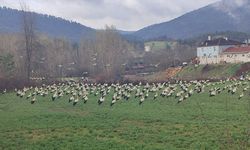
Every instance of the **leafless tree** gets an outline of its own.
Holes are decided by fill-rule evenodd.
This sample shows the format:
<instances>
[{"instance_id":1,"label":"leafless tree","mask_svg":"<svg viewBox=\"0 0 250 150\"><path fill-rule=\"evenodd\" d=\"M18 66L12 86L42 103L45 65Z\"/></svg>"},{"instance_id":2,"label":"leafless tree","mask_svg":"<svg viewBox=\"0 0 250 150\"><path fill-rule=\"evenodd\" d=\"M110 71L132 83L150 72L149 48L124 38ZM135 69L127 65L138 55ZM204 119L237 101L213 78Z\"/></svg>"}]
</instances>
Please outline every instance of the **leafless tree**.
<instances>
[{"instance_id":1,"label":"leafless tree","mask_svg":"<svg viewBox=\"0 0 250 150\"><path fill-rule=\"evenodd\" d=\"M126 64L129 56L131 52L132 46L125 40L121 37L114 26L106 26L105 30L98 31L96 35L96 38L95 47L97 64L96 68L98 68L98 70L97 74L102 74L104 79L110 81L115 79L115 78L120 76L124 70L124 64Z\"/></svg>"},{"instance_id":2,"label":"leafless tree","mask_svg":"<svg viewBox=\"0 0 250 150\"><path fill-rule=\"evenodd\" d=\"M30 11L28 6L24 3L20 3L21 8L22 12L22 21L23 25L22 25L24 36L25 44L26 60L25 58L26 73L26 77L29 82L30 79L31 73L32 67L31 69L32 62L31 64L32 59L34 40L35 35L34 34L34 17L32 12Z\"/></svg>"}]
</instances>

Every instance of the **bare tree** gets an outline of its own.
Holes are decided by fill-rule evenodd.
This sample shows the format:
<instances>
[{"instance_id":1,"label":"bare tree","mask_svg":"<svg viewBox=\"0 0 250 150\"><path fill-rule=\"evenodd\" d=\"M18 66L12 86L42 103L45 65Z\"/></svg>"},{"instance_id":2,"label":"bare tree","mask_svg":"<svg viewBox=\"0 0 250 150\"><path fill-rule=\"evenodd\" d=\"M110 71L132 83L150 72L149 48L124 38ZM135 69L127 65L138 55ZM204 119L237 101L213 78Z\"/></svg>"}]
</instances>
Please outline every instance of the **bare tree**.
<instances>
[{"instance_id":1,"label":"bare tree","mask_svg":"<svg viewBox=\"0 0 250 150\"><path fill-rule=\"evenodd\" d=\"M32 11L31 13L28 6L24 3L20 3L22 12L22 19L24 36L25 44L26 60L25 64L26 68L26 77L28 81L30 80L31 72L31 63L33 50L34 38L34 19Z\"/></svg>"},{"instance_id":2,"label":"bare tree","mask_svg":"<svg viewBox=\"0 0 250 150\"><path fill-rule=\"evenodd\" d=\"M96 66L98 70L99 71L95 73L97 74L101 74L103 78L104 79L109 81L113 80L121 75L124 70L122 69L124 68L123 64L126 64L131 50L132 49L129 43L120 36L114 26L106 26L105 30L101 30L96 33L95 50L96 54Z\"/></svg>"}]
</instances>

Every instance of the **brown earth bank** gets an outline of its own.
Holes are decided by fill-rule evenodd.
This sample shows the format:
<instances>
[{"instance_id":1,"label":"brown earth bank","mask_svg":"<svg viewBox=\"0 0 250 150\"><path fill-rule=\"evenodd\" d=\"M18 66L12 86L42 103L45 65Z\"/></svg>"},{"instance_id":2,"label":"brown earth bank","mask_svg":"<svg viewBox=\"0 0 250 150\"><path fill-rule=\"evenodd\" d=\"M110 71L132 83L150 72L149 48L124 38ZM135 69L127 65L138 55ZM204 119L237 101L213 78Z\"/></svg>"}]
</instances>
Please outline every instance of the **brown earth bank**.
<instances>
[{"instance_id":1,"label":"brown earth bank","mask_svg":"<svg viewBox=\"0 0 250 150\"><path fill-rule=\"evenodd\" d=\"M211 81L226 80L224 79L231 78L238 78L242 75L250 75L250 61L249 63L239 64L224 64L206 65L194 66L196 65L191 65L184 67L180 67L170 68L160 72L154 73L150 75L144 75L146 76L140 75L131 75L123 76L125 80L134 82L138 81L149 82L161 82L173 80L177 79L178 80L205 80L209 79Z\"/></svg>"},{"instance_id":2,"label":"brown earth bank","mask_svg":"<svg viewBox=\"0 0 250 150\"><path fill-rule=\"evenodd\" d=\"M130 81L133 82L139 81L150 82L161 82L168 81L174 78L176 75L177 74L182 70L182 67L172 67L170 68L169 68L164 71L157 72L152 74L143 76L144 75L126 75L124 76L124 80Z\"/></svg>"},{"instance_id":3,"label":"brown earth bank","mask_svg":"<svg viewBox=\"0 0 250 150\"><path fill-rule=\"evenodd\" d=\"M242 64L240 68L240 69L237 70L236 75L237 76L241 76L243 74L248 74L250 71L250 62L244 64Z\"/></svg>"}]
</instances>

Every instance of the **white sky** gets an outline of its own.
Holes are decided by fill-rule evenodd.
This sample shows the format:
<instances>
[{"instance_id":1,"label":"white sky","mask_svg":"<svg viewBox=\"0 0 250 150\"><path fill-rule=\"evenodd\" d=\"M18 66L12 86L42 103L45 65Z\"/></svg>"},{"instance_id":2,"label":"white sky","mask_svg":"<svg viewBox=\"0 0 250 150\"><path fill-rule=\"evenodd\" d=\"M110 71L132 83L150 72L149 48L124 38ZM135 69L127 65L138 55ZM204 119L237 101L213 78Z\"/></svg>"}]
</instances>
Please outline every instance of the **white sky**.
<instances>
[{"instance_id":1,"label":"white sky","mask_svg":"<svg viewBox=\"0 0 250 150\"><path fill-rule=\"evenodd\" d=\"M188 12L202 7L220 0L0 0L0 6L6 6L12 8L20 9L20 1L26 3L32 11L40 13L47 14L75 21L87 26L98 29L102 28L106 25L115 25L118 29L131 31L140 29L149 25L163 22L168 21L179 16Z\"/></svg>"}]
</instances>

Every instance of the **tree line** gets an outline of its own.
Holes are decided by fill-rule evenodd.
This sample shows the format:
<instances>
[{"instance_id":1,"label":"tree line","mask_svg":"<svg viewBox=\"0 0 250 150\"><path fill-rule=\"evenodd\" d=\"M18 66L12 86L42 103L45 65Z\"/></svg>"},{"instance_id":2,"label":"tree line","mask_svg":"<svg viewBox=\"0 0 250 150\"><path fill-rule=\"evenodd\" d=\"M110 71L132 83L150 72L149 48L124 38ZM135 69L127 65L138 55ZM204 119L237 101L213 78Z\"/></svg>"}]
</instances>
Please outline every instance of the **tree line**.
<instances>
[{"instance_id":1,"label":"tree line","mask_svg":"<svg viewBox=\"0 0 250 150\"><path fill-rule=\"evenodd\" d=\"M95 36L89 39L84 38L77 42L73 42L65 38L59 38L51 37L42 33L35 31L36 21L34 17L27 6L24 4L21 5L22 11L22 33L1 33L0 40L0 78L4 79L7 78L16 78L28 81L33 77L56 78L60 77L73 76L81 77L87 75L105 81L119 80L125 72L126 68L133 66L133 63L139 60L138 56L142 57L144 63L148 65L151 64L155 64L154 66L160 65L160 69L166 68L172 65L177 65L176 61L183 61L191 58L193 55L192 47L188 47L187 45L178 45L173 48L169 48L156 52L151 52L147 53L143 51L138 50L138 46L134 43L129 42L122 37L115 28L114 26L107 26L102 30L97 30Z\"/></svg>"}]
</instances>

